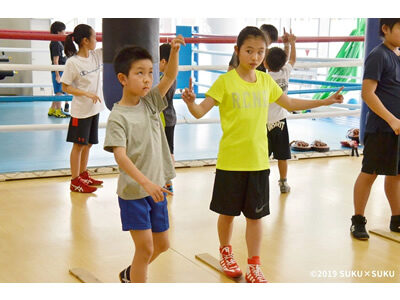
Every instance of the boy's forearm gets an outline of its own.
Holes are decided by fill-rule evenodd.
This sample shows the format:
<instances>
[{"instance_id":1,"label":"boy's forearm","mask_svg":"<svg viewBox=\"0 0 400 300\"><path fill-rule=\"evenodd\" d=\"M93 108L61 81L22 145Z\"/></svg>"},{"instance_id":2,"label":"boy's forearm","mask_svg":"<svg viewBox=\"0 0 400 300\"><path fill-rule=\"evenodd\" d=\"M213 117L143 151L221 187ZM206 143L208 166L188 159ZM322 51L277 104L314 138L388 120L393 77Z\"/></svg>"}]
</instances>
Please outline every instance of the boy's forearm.
<instances>
[{"instance_id":1,"label":"boy's forearm","mask_svg":"<svg viewBox=\"0 0 400 300\"><path fill-rule=\"evenodd\" d=\"M145 183L149 182L149 180L134 164L126 155L122 156L115 156L115 158L119 167L125 172L134 180L143 186Z\"/></svg>"},{"instance_id":2,"label":"boy's forearm","mask_svg":"<svg viewBox=\"0 0 400 300\"><path fill-rule=\"evenodd\" d=\"M291 63L292 67L296 61L296 48L295 43L291 43L291 48L290 53L289 63Z\"/></svg>"},{"instance_id":3,"label":"boy's forearm","mask_svg":"<svg viewBox=\"0 0 400 300\"><path fill-rule=\"evenodd\" d=\"M174 51L171 49L170 57L169 57L167 69L164 75L169 80L172 82L175 80L178 74L179 58L179 51Z\"/></svg>"}]
</instances>

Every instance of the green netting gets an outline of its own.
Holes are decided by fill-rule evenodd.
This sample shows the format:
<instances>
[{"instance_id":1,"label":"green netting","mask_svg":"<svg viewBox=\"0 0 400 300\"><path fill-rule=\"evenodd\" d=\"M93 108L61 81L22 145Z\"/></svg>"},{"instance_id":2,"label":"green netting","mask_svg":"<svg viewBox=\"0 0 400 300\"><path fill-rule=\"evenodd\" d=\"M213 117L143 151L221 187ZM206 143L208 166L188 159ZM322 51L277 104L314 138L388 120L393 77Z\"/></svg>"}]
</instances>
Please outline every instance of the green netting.
<instances>
[{"instance_id":1,"label":"green netting","mask_svg":"<svg viewBox=\"0 0 400 300\"><path fill-rule=\"evenodd\" d=\"M333 67L329 69L326 81L347 82L354 82L357 80L353 78L340 77L343 76L347 76L356 77L358 72L357 67ZM336 56L336 58L362 58L364 51L364 42L345 42ZM365 26L366 24L365 19L357 19L357 28L353 30L350 34L350 36L365 36ZM332 94L330 91L325 93L319 93L314 95L312 99L324 99L328 97ZM321 86L321 88L326 88L329 86Z\"/></svg>"}]
</instances>

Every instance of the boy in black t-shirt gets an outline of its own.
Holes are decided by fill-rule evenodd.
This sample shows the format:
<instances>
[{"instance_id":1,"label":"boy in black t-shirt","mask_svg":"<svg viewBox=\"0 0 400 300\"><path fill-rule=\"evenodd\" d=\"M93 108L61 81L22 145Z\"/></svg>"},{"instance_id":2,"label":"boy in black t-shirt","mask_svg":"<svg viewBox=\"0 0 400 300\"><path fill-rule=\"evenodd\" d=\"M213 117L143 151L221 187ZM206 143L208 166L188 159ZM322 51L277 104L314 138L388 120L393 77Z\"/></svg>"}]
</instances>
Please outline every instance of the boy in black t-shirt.
<instances>
[{"instance_id":1,"label":"boy in black t-shirt","mask_svg":"<svg viewBox=\"0 0 400 300\"><path fill-rule=\"evenodd\" d=\"M64 47L61 41L51 41L49 46L52 65L65 65L66 59L64 52ZM62 90L61 82L61 78L62 72L58 71L52 71L52 78L54 93L56 96L64 94ZM65 118L68 116L62 112L61 107L61 102L55 100L50 107L48 113L49 116L54 116L60 118ZM65 34L66 27L64 23L57 21L51 25L50 32L53 34ZM64 111L69 113L69 105L66 101Z\"/></svg>"},{"instance_id":2,"label":"boy in black t-shirt","mask_svg":"<svg viewBox=\"0 0 400 300\"><path fill-rule=\"evenodd\" d=\"M392 214L390 225L390 231L400 232L400 144L399 136L400 130L400 60L396 53L397 48L400 47L400 18L386 18L380 20L380 34L383 38L383 43L373 49L366 59L365 64L362 88L362 97L370 109L366 120L364 143L364 155L361 172L356 180L354 188L354 200L355 214L352 218L351 234L358 239L367 240L369 236L365 228L366 220L364 212L372 186L378 175L385 175L385 193L390 205Z\"/></svg>"}]
</instances>

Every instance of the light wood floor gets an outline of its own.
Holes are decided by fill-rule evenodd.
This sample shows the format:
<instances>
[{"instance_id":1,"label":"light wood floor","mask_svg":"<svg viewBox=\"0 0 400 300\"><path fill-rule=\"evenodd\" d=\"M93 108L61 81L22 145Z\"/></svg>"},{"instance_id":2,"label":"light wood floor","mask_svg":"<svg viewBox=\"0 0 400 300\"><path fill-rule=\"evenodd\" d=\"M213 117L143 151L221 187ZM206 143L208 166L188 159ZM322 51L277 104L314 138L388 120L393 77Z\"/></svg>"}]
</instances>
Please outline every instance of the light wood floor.
<instances>
[{"instance_id":1,"label":"light wood floor","mask_svg":"<svg viewBox=\"0 0 400 300\"><path fill-rule=\"evenodd\" d=\"M365 242L352 239L349 232L350 218L353 213L352 192L354 182L359 172L362 158L342 157L323 159L309 159L289 162L289 182L293 190L287 195L280 195L277 183L278 176L276 163L271 164L270 192L271 215L263 219L265 232L262 247L262 268L270 282L400 282L400 244L371 234L370 240ZM69 177L4 182L0 183L0 282L78 282L68 272L69 267L81 267L91 272L104 282L118 282L118 272L130 263L134 249L129 233L122 232L116 195L117 175L101 176L105 186L92 195L69 193ZM197 282L208 283L229 282L222 276L194 258L195 254L207 252L218 257L218 239L216 229L217 215L208 209L213 184L215 167L198 168L178 169L174 183L175 195L169 201L171 248L150 266L149 282ZM368 220L367 228L387 229L390 221L390 211L383 189L383 178L378 178L372 190L366 213ZM246 269L245 221L243 216L236 218L232 243L237 260L242 269ZM374 274L387 277L373 277Z\"/></svg>"}]
</instances>

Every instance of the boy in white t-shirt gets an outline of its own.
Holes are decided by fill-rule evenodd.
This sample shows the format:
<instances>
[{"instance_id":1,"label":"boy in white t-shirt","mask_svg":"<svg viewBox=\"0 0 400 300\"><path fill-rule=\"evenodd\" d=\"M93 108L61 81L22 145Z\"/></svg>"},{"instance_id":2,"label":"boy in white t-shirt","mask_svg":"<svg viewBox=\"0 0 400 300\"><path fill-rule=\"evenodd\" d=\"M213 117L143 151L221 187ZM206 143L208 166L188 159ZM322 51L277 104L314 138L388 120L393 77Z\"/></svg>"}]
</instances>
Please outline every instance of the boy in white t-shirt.
<instances>
[{"instance_id":1,"label":"boy in white t-shirt","mask_svg":"<svg viewBox=\"0 0 400 300\"><path fill-rule=\"evenodd\" d=\"M271 103L269 108L267 130L268 134L269 156L273 153L274 158L278 160L278 167L280 176L279 184L281 193L287 193L290 191L290 187L287 183L287 173L288 165L287 160L291 158L288 129L286 117L287 115L287 110L275 103ZM265 58L264 65L269 74L281 88L285 94L287 94L290 74L296 61L296 50L295 46L296 36L290 31L290 33L285 32L282 38L286 48L290 44L290 57L287 64L287 55L283 49L276 47L269 49Z\"/></svg>"}]
</instances>

